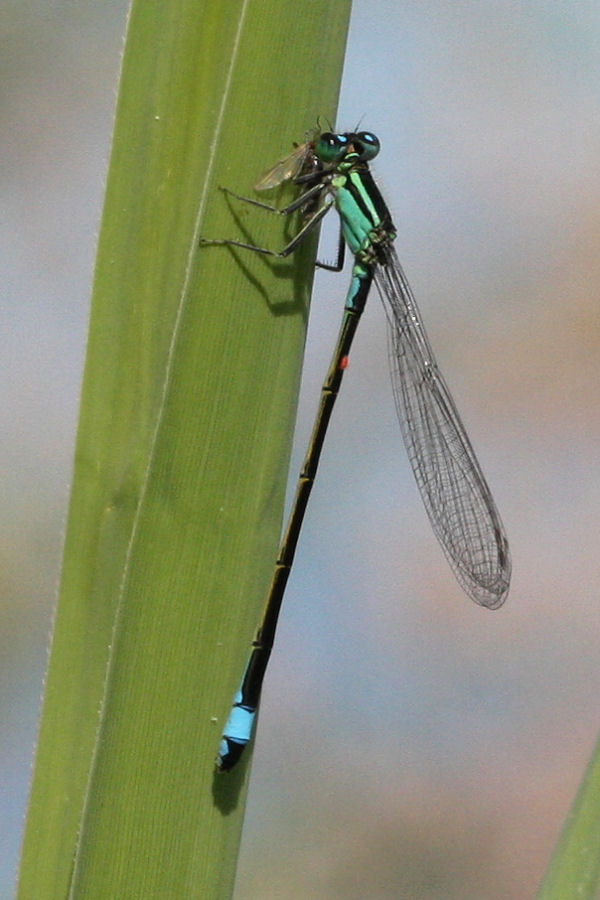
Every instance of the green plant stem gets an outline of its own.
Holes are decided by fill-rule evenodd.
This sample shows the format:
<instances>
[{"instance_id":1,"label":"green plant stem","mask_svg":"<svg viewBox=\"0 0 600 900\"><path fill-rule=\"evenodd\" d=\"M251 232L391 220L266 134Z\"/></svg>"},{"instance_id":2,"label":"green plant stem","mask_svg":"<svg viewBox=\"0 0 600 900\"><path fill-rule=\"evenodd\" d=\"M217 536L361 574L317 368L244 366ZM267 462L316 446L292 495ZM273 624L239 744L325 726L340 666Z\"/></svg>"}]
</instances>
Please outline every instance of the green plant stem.
<instances>
[{"instance_id":1,"label":"green plant stem","mask_svg":"<svg viewBox=\"0 0 600 900\"><path fill-rule=\"evenodd\" d=\"M547 872L538 895L538 900L595 900L599 896L600 883L600 740L597 744L555 850Z\"/></svg>"},{"instance_id":2,"label":"green plant stem","mask_svg":"<svg viewBox=\"0 0 600 900\"><path fill-rule=\"evenodd\" d=\"M262 170L287 153L321 115L335 119L350 1L313 0L304 6L281 0L134 0L130 15L94 283L89 338L62 576L20 873L19 900L69 898L230 898L244 809L247 769L216 780L212 761L264 599L279 538L315 252L314 240L293 259L279 263L197 246L200 235L235 236L249 229L258 243L284 244L283 224L277 217L234 215L217 186L226 185L246 194Z\"/></svg>"}]
</instances>

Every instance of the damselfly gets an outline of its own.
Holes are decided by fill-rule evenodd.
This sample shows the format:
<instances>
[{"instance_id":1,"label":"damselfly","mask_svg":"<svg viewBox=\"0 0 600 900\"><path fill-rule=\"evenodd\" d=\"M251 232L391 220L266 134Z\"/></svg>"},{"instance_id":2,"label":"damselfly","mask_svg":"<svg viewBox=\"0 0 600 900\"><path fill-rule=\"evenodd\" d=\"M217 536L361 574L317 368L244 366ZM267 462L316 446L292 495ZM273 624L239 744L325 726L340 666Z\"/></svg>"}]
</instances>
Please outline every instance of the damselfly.
<instances>
[{"instance_id":1,"label":"damselfly","mask_svg":"<svg viewBox=\"0 0 600 900\"><path fill-rule=\"evenodd\" d=\"M287 181L304 186L303 194L283 209L236 195L238 199L285 216L300 210L306 215L298 234L279 252L234 240L202 241L206 244L229 245L280 258L291 254L334 205L340 216L341 231L337 264L319 266L340 272L346 244L354 258L350 288L347 295L340 332L321 394L321 401L278 556L264 612L241 683L223 733L216 767L227 772L237 763L252 736L265 672L272 648L278 616L332 409L339 390L351 345L373 279L383 302L387 318L392 385L406 450L430 521L458 582L476 603L496 610L506 599L510 581L511 565L507 539L497 508L448 388L438 368L415 301L393 246L396 233L389 211L371 175L368 164L380 151L380 142L372 132L336 133L325 132L296 147L290 156L269 170L256 185L257 190L269 189Z\"/></svg>"}]
</instances>

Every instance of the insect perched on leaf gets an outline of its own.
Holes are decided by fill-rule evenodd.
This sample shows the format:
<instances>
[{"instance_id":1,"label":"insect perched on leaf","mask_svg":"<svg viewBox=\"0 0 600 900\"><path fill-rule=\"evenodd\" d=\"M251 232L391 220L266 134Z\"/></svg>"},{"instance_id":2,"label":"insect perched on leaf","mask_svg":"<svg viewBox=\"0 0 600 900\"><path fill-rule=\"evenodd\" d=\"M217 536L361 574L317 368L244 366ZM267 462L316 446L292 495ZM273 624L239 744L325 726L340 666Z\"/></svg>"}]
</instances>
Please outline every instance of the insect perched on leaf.
<instances>
[{"instance_id":1,"label":"insect perched on leaf","mask_svg":"<svg viewBox=\"0 0 600 900\"><path fill-rule=\"evenodd\" d=\"M235 766L251 738L283 596L333 406L340 387L350 348L373 280L383 301L387 319L392 385L404 443L430 522L459 583L475 602L492 610L502 605L509 589L511 566L507 537L489 488L426 335L418 308L394 248L396 233L389 210L370 173L369 164L381 150L378 138L370 132L317 133L263 175L255 190L266 190L288 181L304 188L300 196L282 210L235 194L241 200L284 216L300 210L306 214L301 229L280 252L233 240L202 241L206 244L229 245L280 258L291 254L334 205L340 217L341 235L336 265L316 264L335 271L342 270L345 245L353 255L354 262L339 335L321 394L320 404L286 529L281 544L266 606L233 707L224 729L216 767L223 772Z\"/></svg>"}]
</instances>

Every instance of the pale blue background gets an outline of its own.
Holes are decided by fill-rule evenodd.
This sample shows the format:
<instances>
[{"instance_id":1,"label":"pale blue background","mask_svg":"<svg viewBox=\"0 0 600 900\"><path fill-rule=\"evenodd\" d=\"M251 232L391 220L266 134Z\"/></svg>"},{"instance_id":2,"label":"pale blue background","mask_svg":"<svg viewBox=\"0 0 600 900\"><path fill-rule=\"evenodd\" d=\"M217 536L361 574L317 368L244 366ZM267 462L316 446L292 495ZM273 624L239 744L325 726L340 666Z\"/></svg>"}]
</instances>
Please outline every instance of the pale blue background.
<instances>
[{"instance_id":1,"label":"pale blue background","mask_svg":"<svg viewBox=\"0 0 600 900\"><path fill-rule=\"evenodd\" d=\"M511 594L503 611L489 614L463 598L431 533L406 461L388 382L384 317L375 294L367 309L328 440L288 593L265 693L254 765L236 900L363 900L532 898L594 743L600 722L599 476L600 11L597 3L556 2L355 0L338 126L375 130L384 148L374 167L398 226L397 248L420 303L434 345L493 489L511 540L515 572ZM99 224L126 3L11 2L3 8L0 246L3 355L0 536L0 897L10 897L16 867L66 512L96 235ZM293 472L297 472L338 321L347 280L321 274L315 289ZM282 152L313 123L298 122L298 135L282 135Z\"/></svg>"}]
</instances>

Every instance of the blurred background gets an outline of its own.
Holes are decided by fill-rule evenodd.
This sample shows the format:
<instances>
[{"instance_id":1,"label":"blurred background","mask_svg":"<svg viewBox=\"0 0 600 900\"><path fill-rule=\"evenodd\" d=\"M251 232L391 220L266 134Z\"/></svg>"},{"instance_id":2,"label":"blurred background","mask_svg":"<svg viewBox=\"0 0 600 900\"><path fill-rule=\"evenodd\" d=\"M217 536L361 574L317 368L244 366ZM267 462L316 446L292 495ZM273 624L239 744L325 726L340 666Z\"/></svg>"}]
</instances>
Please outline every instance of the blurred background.
<instances>
[{"instance_id":1,"label":"blurred background","mask_svg":"<svg viewBox=\"0 0 600 900\"><path fill-rule=\"evenodd\" d=\"M289 588L263 701L235 900L365 900L494 900L533 897L596 741L599 725L600 601L599 357L600 233L600 6L590 2L483 0L355 0L338 123L341 130L368 129L378 133L383 149L373 168L398 225L397 250L417 296L430 336L495 496L512 543L513 585L505 608L492 614L465 599L433 537L406 460L389 385L384 316L375 292L368 305L328 439ZM17 865L67 507L93 265L126 14L125 0L9 3L2 11L1 96L2 411L0 537L0 897L10 897ZM341 313L347 278L319 273L313 302L292 478L296 478ZM299 122L297 135L282 135L282 156L313 122ZM324 230L322 255L333 256L336 228Z\"/></svg>"}]
</instances>

